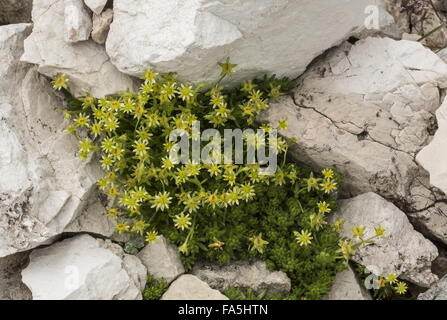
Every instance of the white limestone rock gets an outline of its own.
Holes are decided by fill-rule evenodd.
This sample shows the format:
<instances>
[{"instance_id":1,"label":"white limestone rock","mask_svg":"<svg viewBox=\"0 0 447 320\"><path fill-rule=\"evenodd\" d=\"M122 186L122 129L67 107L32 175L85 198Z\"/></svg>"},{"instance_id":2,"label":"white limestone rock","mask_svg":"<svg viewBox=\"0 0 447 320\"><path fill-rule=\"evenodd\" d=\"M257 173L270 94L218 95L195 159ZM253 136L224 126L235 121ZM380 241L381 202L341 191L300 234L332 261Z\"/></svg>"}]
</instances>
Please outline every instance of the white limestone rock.
<instances>
[{"instance_id":1,"label":"white limestone rock","mask_svg":"<svg viewBox=\"0 0 447 320\"><path fill-rule=\"evenodd\" d=\"M364 286L360 283L350 265L347 269L337 274L331 289L324 299L325 300L372 300L371 296Z\"/></svg>"},{"instance_id":2,"label":"white limestone rock","mask_svg":"<svg viewBox=\"0 0 447 320\"><path fill-rule=\"evenodd\" d=\"M53 78L57 73L65 73L70 77L69 87L74 96L81 96L88 92L94 96L99 97L124 91L128 89L134 90L135 82L129 77L119 72L110 62L104 48L91 40L70 44L64 41L64 1L58 0L34 0L32 13L34 25L33 32L25 41L25 51L22 57L22 61L37 64L39 72Z\"/></svg>"},{"instance_id":3,"label":"white limestone rock","mask_svg":"<svg viewBox=\"0 0 447 320\"><path fill-rule=\"evenodd\" d=\"M89 39L92 29L92 15L84 5L83 0L64 0L65 7L64 12L65 41L69 43L73 43L81 41L85 41Z\"/></svg>"},{"instance_id":4,"label":"white limestone rock","mask_svg":"<svg viewBox=\"0 0 447 320\"><path fill-rule=\"evenodd\" d=\"M268 270L265 262L257 260L255 261L240 261L231 263L231 264L222 266L213 264L197 264L192 271L193 274L213 288L223 292L229 287L235 287L244 290L250 289L259 294L264 292L268 295L287 295L291 289L291 281L284 272Z\"/></svg>"},{"instance_id":5,"label":"white limestone rock","mask_svg":"<svg viewBox=\"0 0 447 320\"><path fill-rule=\"evenodd\" d=\"M119 300L139 300L143 298L141 293L144 288L146 280L146 269L135 256L126 255L120 247L107 241L97 240L87 235L80 235L63 241L42 249L34 250L30 256L30 263L22 272L23 282L31 289L34 300Z\"/></svg>"},{"instance_id":6,"label":"white limestone rock","mask_svg":"<svg viewBox=\"0 0 447 320\"><path fill-rule=\"evenodd\" d=\"M352 237L351 229L358 225L366 227L364 239L374 236L374 228L380 226L386 229L385 236L375 239L373 244L364 245L358 249L352 260L367 267L374 266L375 271L385 276L391 273L423 287L429 287L439 279L431 271L431 263L438 255L438 250L432 243L415 230L404 213L391 203L374 193L365 193L354 198L340 201L339 209L333 214L332 219L341 219L345 221L344 230L341 235L347 237Z\"/></svg>"},{"instance_id":7,"label":"white limestone rock","mask_svg":"<svg viewBox=\"0 0 447 320\"><path fill-rule=\"evenodd\" d=\"M430 174L430 183L440 189L447 194L447 148L446 150L447 142L447 98L446 98L440 108L436 112L436 116L438 124L438 128L432 142L419 152L416 158L419 164L423 166Z\"/></svg>"},{"instance_id":8,"label":"white limestone rock","mask_svg":"<svg viewBox=\"0 0 447 320\"><path fill-rule=\"evenodd\" d=\"M159 236L156 241L147 245L138 253L138 257L146 267L149 273L156 279L160 279L164 278L169 283L185 272L184 267L182 263L180 254L177 247L169 242L165 237Z\"/></svg>"},{"instance_id":9,"label":"white limestone rock","mask_svg":"<svg viewBox=\"0 0 447 320\"><path fill-rule=\"evenodd\" d=\"M194 275L185 274L181 276L172 283L168 289L161 298L161 300L228 300L228 298L222 294L217 290L212 289L206 283L202 281Z\"/></svg>"},{"instance_id":10,"label":"white limestone rock","mask_svg":"<svg viewBox=\"0 0 447 320\"><path fill-rule=\"evenodd\" d=\"M48 80L39 74L34 67L19 60L23 52L23 41L31 30L31 26L26 24L0 26L0 54L3 58L0 69L0 257L28 250L42 244L51 241L62 232L69 230L73 232L90 231L109 237L113 231L113 225L110 219L102 215L104 207L91 205L98 201L96 190L96 180L103 175L98 164L79 160L76 155L78 140L64 131L68 124L59 110L65 103L63 98L55 93ZM83 218L86 211L90 213L88 219ZM90 225L91 221L98 221L96 226Z\"/></svg>"},{"instance_id":11,"label":"white limestone rock","mask_svg":"<svg viewBox=\"0 0 447 320\"><path fill-rule=\"evenodd\" d=\"M375 0L329 0L318 2L310 0L297 1L291 0L226 0L222 1L202 0L185 1L181 0L137 0L133 1L114 0L114 18L106 44L106 48L113 64L124 73L136 76L142 75L146 69L153 67L162 72L177 72L181 79L196 82L217 80L220 70L216 64L230 56L233 62L238 64L238 71L232 78L233 82L273 73L282 76L295 77L302 73L310 62L325 50L337 44L364 27L365 16L364 11L366 6L380 2Z\"/></svg>"},{"instance_id":12,"label":"white limestone rock","mask_svg":"<svg viewBox=\"0 0 447 320\"><path fill-rule=\"evenodd\" d=\"M101 45L105 44L111 24L113 20L113 10L111 9L107 9L99 15L94 14L93 17L93 30L91 36L92 36L92 40Z\"/></svg>"},{"instance_id":13,"label":"white limestone rock","mask_svg":"<svg viewBox=\"0 0 447 320\"><path fill-rule=\"evenodd\" d=\"M106 5L108 0L84 0L86 6L90 8L96 15L100 15Z\"/></svg>"},{"instance_id":14,"label":"white limestone rock","mask_svg":"<svg viewBox=\"0 0 447 320\"><path fill-rule=\"evenodd\" d=\"M372 191L394 202L429 234L447 244L447 235L443 228L447 223L446 215L434 215L434 211L443 210L442 200L447 197L430 185L428 174L414 159L417 153L429 143L435 130L435 113L440 105L441 93L447 84L447 65L434 53L417 42L384 38L368 38L353 45L346 43L328 53L313 64L299 80L292 97L288 96L273 104L258 120L268 122L276 126L278 120L287 119L290 127L280 132L284 136L297 139L297 143L291 147L290 154L297 160L318 169L332 167L344 175L342 195L348 197Z\"/></svg>"}]
</instances>

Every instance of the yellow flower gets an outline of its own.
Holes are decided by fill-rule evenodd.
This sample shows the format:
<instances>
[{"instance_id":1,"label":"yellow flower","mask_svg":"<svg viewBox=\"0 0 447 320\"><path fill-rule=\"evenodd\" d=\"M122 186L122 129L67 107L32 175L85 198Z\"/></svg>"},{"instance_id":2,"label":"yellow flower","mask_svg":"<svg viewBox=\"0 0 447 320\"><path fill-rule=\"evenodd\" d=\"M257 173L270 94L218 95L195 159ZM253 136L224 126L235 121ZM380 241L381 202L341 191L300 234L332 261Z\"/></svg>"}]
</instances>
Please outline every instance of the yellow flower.
<instances>
[{"instance_id":1,"label":"yellow flower","mask_svg":"<svg viewBox=\"0 0 447 320\"><path fill-rule=\"evenodd\" d=\"M187 255L189 251L188 244L187 240L178 248L179 252L180 252L185 255Z\"/></svg>"},{"instance_id":2,"label":"yellow flower","mask_svg":"<svg viewBox=\"0 0 447 320\"><path fill-rule=\"evenodd\" d=\"M156 231L150 231L152 232L147 232L146 235L146 239L145 237L146 242L151 243L155 242L157 239L158 235Z\"/></svg>"},{"instance_id":3,"label":"yellow flower","mask_svg":"<svg viewBox=\"0 0 447 320\"><path fill-rule=\"evenodd\" d=\"M217 176L221 173L219 165L215 164L212 164L207 167L207 169L208 173L212 176Z\"/></svg>"},{"instance_id":4,"label":"yellow flower","mask_svg":"<svg viewBox=\"0 0 447 320\"><path fill-rule=\"evenodd\" d=\"M334 171L331 169L327 168L323 170L322 171L323 176L327 179L332 179L334 176Z\"/></svg>"},{"instance_id":5,"label":"yellow flower","mask_svg":"<svg viewBox=\"0 0 447 320\"><path fill-rule=\"evenodd\" d=\"M221 241L220 241L215 238L213 243L209 244L208 247L213 249L217 251L222 251L223 249L223 247L225 243Z\"/></svg>"},{"instance_id":6,"label":"yellow flower","mask_svg":"<svg viewBox=\"0 0 447 320\"><path fill-rule=\"evenodd\" d=\"M169 157L164 157L162 160L162 168L169 170L171 170L174 166L174 164Z\"/></svg>"},{"instance_id":7,"label":"yellow flower","mask_svg":"<svg viewBox=\"0 0 447 320\"><path fill-rule=\"evenodd\" d=\"M116 226L116 230L120 232L120 233L129 231L130 227L125 223L118 223Z\"/></svg>"},{"instance_id":8,"label":"yellow flower","mask_svg":"<svg viewBox=\"0 0 447 320\"><path fill-rule=\"evenodd\" d=\"M248 93L255 89L256 85L254 84L253 84L252 80L248 80L250 81L245 81L243 84L243 86L241 90L246 92Z\"/></svg>"},{"instance_id":9,"label":"yellow flower","mask_svg":"<svg viewBox=\"0 0 447 320\"><path fill-rule=\"evenodd\" d=\"M323 214L324 213L317 213L319 214L314 214L310 215L310 224L312 228L313 229L318 230L316 231L320 230L323 225L327 224L327 223Z\"/></svg>"},{"instance_id":10,"label":"yellow flower","mask_svg":"<svg viewBox=\"0 0 447 320\"><path fill-rule=\"evenodd\" d=\"M269 94L270 98L274 99L278 99L281 95L281 88L279 87L272 87Z\"/></svg>"},{"instance_id":11,"label":"yellow flower","mask_svg":"<svg viewBox=\"0 0 447 320\"><path fill-rule=\"evenodd\" d=\"M327 213L331 212L331 210L329 206L329 204L324 201L323 202L319 202L317 203L318 209L320 213Z\"/></svg>"},{"instance_id":12,"label":"yellow flower","mask_svg":"<svg viewBox=\"0 0 447 320\"><path fill-rule=\"evenodd\" d=\"M190 213L192 213L198 210L200 206L200 199L197 197L192 196L189 194L187 194L187 195L183 201L182 201L185 206L185 209Z\"/></svg>"},{"instance_id":13,"label":"yellow flower","mask_svg":"<svg viewBox=\"0 0 447 320\"><path fill-rule=\"evenodd\" d=\"M69 80L67 75L58 73L55 78L51 83L53 84L53 88L56 90L60 90L63 88L67 90L68 90L68 84Z\"/></svg>"},{"instance_id":14,"label":"yellow flower","mask_svg":"<svg viewBox=\"0 0 447 320\"><path fill-rule=\"evenodd\" d=\"M106 189L108 185L108 181L106 179L102 178L101 180L100 178L97 182L98 186L99 186L100 190L104 190Z\"/></svg>"},{"instance_id":15,"label":"yellow flower","mask_svg":"<svg viewBox=\"0 0 447 320\"><path fill-rule=\"evenodd\" d=\"M397 281L397 277L394 273L390 273L386 279L387 282L391 284L393 284Z\"/></svg>"},{"instance_id":16,"label":"yellow flower","mask_svg":"<svg viewBox=\"0 0 447 320\"><path fill-rule=\"evenodd\" d=\"M311 234L311 233L306 230L304 230L300 232L295 231L294 234L296 238L296 239L300 246L304 246L306 247L311 244L311 241L313 238Z\"/></svg>"},{"instance_id":17,"label":"yellow flower","mask_svg":"<svg viewBox=\"0 0 447 320\"><path fill-rule=\"evenodd\" d=\"M337 219L333 224L334 229L339 232L343 229L343 224L344 226L345 221L341 219Z\"/></svg>"},{"instance_id":18,"label":"yellow flower","mask_svg":"<svg viewBox=\"0 0 447 320\"><path fill-rule=\"evenodd\" d=\"M329 193L335 190L336 190L336 183L331 180L325 180L321 185L321 186L325 193Z\"/></svg>"},{"instance_id":19,"label":"yellow flower","mask_svg":"<svg viewBox=\"0 0 447 320\"><path fill-rule=\"evenodd\" d=\"M238 187L234 187L231 191L227 193L228 199L229 204L232 205L239 205L240 194L240 190Z\"/></svg>"},{"instance_id":20,"label":"yellow flower","mask_svg":"<svg viewBox=\"0 0 447 320\"><path fill-rule=\"evenodd\" d=\"M237 64L231 64L229 56L224 63L218 63L221 68L221 76L226 76L230 75L234 72L235 72L234 68L237 67Z\"/></svg>"},{"instance_id":21,"label":"yellow flower","mask_svg":"<svg viewBox=\"0 0 447 320\"><path fill-rule=\"evenodd\" d=\"M152 205L151 208L155 208L157 212L159 210L163 211L169 208L170 202L171 204L172 197L170 197L168 192L165 192L161 193L161 191L158 195L154 196L152 200L151 201Z\"/></svg>"},{"instance_id":22,"label":"yellow flower","mask_svg":"<svg viewBox=\"0 0 447 320\"><path fill-rule=\"evenodd\" d=\"M187 102L191 101L194 96L194 92L195 94L193 87L189 85L189 86L182 84L178 90L177 92L182 100Z\"/></svg>"},{"instance_id":23,"label":"yellow flower","mask_svg":"<svg viewBox=\"0 0 447 320\"><path fill-rule=\"evenodd\" d=\"M148 148L147 143L144 141L140 139L140 140L134 142L134 151L137 156L142 156L146 155Z\"/></svg>"},{"instance_id":24,"label":"yellow flower","mask_svg":"<svg viewBox=\"0 0 447 320\"><path fill-rule=\"evenodd\" d=\"M100 135L100 134L102 130L101 123L96 121L90 126L90 129L92 133L93 133L95 137L99 135Z\"/></svg>"},{"instance_id":25,"label":"yellow flower","mask_svg":"<svg viewBox=\"0 0 447 320\"><path fill-rule=\"evenodd\" d=\"M81 152L88 153L92 151L93 147L92 141L87 138L85 139L80 141L79 148Z\"/></svg>"},{"instance_id":26,"label":"yellow flower","mask_svg":"<svg viewBox=\"0 0 447 320\"><path fill-rule=\"evenodd\" d=\"M348 257L356 252L355 251L352 247L352 244L350 240L340 240L339 245L340 249L336 251L342 253L342 255L346 261L350 258Z\"/></svg>"},{"instance_id":27,"label":"yellow flower","mask_svg":"<svg viewBox=\"0 0 447 320\"><path fill-rule=\"evenodd\" d=\"M207 199L206 200L210 206L214 209L219 202L219 196L218 196L216 191L213 193L211 193L207 195Z\"/></svg>"},{"instance_id":28,"label":"yellow flower","mask_svg":"<svg viewBox=\"0 0 447 320\"><path fill-rule=\"evenodd\" d=\"M149 225L143 221L141 220L137 220L136 222L135 220L133 227L132 226L132 231L137 232L141 235L143 235L144 231Z\"/></svg>"},{"instance_id":29,"label":"yellow flower","mask_svg":"<svg viewBox=\"0 0 447 320\"><path fill-rule=\"evenodd\" d=\"M398 294L402 295L406 293L408 287L406 283L399 281L401 282L398 282L395 288L395 290Z\"/></svg>"},{"instance_id":30,"label":"yellow flower","mask_svg":"<svg viewBox=\"0 0 447 320\"><path fill-rule=\"evenodd\" d=\"M173 219L175 227L183 231L186 229L188 229L192 223L191 222L192 219L191 218L188 213L185 217L184 213L182 213L180 214L175 216L175 219Z\"/></svg>"},{"instance_id":31,"label":"yellow flower","mask_svg":"<svg viewBox=\"0 0 447 320\"><path fill-rule=\"evenodd\" d=\"M175 96L176 90L175 83L168 83L163 85L161 91L160 90L161 96L167 97L170 100L174 98Z\"/></svg>"},{"instance_id":32,"label":"yellow flower","mask_svg":"<svg viewBox=\"0 0 447 320\"><path fill-rule=\"evenodd\" d=\"M362 238L364 235L365 227L363 227L358 225L356 226L355 226L352 230L354 237L358 238Z\"/></svg>"},{"instance_id":33,"label":"yellow flower","mask_svg":"<svg viewBox=\"0 0 447 320\"><path fill-rule=\"evenodd\" d=\"M314 177L312 172L309 177L310 178L305 179L307 186L307 191L310 192L313 190L318 190L318 184L320 180L320 179Z\"/></svg>"},{"instance_id":34,"label":"yellow flower","mask_svg":"<svg viewBox=\"0 0 447 320\"><path fill-rule=\"evenodd\" d=\"M154 82L158 75L159 74L152 70L147 70L143 78L146 82L150 83Z\"/></svg>"},{"instance_id":35,"label":"yellow flower","mask_svg":"<svg viewBox=\"0 0 447 320\"><path fill-rule=\"evenodd\" d=\"M280 130L287 130L288 128L288 124L286 120L279 120L278 125L277 129L278 128Z\"/></svg>"},{"instance_id":36,"label":"yellow flower","mask_svg":"<svg viewBox=\"0 0 447 320\"><path fill-rule=\"evenodd\" d=\"M259 252L259 253L263 253L265 244L266 245L270 243L269 242L262 239L262 233L259 234L259 235L251 237L249 240L252 242L250 250L252 251L255 250Z\"/></svg>"},{"instance_id":37,"label":"yellow flower","mask_svg":"<svg viewBox=\"0 0 447 320\"><path fill-rule=\"evenodd\" d=\"M227 173L223 175L223 179L228 182L229 185L232 186L236 183L236 174L233 172L227 172Z\"/></svg>"},{"instance_id":38,"label":"yellow flower","mask_svg":"<svg viewBox=\"0 0 447 320\"><path fill-rule=\"evenodd\" d=\"M89 121L89 116L84 114L85 113L80 113L76 119L75 120L75 124L80 127L83 127L88 125Z\"/></svg>"},{"instance_id":39,"label":"yellow flower","mask_svg":"<svg viewBox=\"0 0 447 320\"><path fill-rule=\"evenodd\" d=\"M102 150L108 153L111 153L114 148L115 144L113 139L111 138L107 138L103 140L101 148L102 148Z\"/></svg>"},{"instance_id":40,"label":"yellow flower","mask_svg":"<svg viewBox=\"0 0 447 320\"><path fill-rule=\"evenodd\" d=\"M85 108L91 108L95 107L96 102L96 98L93 97L89 94L88 94L83 98L78 99L81 101L82 101L82 106Z\"/></svg>"},{"instance_id":41,"label":"yellow flower","mask_svg":"<svg viewBox=\"0 0 447 320\"><path fill-rule=\"evenodd\" d=\"M246 201L248 201L254 198L255 196L255 192L254 187L250 184L246 183L248 184L241 185L243 186L240 188L241 198L245 200Z\"/></svg>"},{"instance_id":42,"label":"yellow flower","mask_svg":"<svg viewBox=\"0 0 447 320\"><path fill-rule=\"evenodd\" d=\"M380 237L385 235L385 229L381 226L377 226L379 227L375 227L375 232L376 236L379 236Z\"/></svg>"},{"instance_id":43,"label":"yellow flower","mask_svg":"<svg viewBox=\"0 0 447 320\"><path fill-rule=\"evenodd\" d=\"M261 128L264 132L269 133L271 130L272 129L270 125L268 124L264 124L260 126L260 130Z\"/></svg>"},{"instance_id":44,"label":"yellow flower","mask_svg":"<svg viewBox=\"0 0 447 320\"><path fill-rule=\"evenodd\" d=\"M112 157L110 156L106 156L104 155L101 160L101 165L104 170L109 170L113 163L114 162Z\"/></svg>"}]
</instances>

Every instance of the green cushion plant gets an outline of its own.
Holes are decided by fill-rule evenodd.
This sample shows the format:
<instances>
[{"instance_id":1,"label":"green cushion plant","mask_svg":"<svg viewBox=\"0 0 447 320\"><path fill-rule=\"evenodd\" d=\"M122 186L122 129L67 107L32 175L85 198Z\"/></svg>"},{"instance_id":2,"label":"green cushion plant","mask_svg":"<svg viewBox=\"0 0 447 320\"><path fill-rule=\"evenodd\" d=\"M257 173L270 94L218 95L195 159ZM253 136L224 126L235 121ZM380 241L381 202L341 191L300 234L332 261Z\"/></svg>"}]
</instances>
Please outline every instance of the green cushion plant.
<instances>
[{"instance_id":1,"label":"green cushion plant","mask_svg":"<svg viewBox=\"0 0 447 320\"><path fill-rule=\"evenodd\" d=\"M292 88L289 79L279 79L274 76L245 82L240 87L225 89L221 82L233 73L235 66L229 60L220 64L222 71L220 79L209 87L178 82L173 73L161 75L152 70L147 71L137 94L129 91L99 99L88 94L78 99L71 97L64 115L73 122L66 130L79 138L79 157L86 159L96 152L105 174L98 182L99 189L114 200L115 205L108 209L108 215L117 221L117 232L131 234L131 240L125 247L134 254L145 242L154 242L160 233L179 246L186 269L190 269L197 260L208 260L226 263L236 259L259 258L265 260L271 269L285 271L292 281L292 291L289 299L320 299L328 292L337 272L343 269L348 255L355 251L350 241L340 239L341 220L332 225L327 223L327 214L336 208L336 192L341 177L329 168L316 173L287 160L286 154L291 141L278 137L269 141L269 145L279 153L279 165L274 175L259 174L260 164L212 164L198 163L174 164L169 155L175 144L167 138L176 129L183 129L191 135L193 121L200 121L201 128L234 129L261 128L266 136L274 129L287 129L287 120L282 120L273 128L267 124L258 126L255 121L257 115L267 109L270 101L278 98ZM53 82L54 89L68 91L69 78L59 74ZM245 138L244 146L259 143L255 136Z\"/></svg>"}]
</instances>

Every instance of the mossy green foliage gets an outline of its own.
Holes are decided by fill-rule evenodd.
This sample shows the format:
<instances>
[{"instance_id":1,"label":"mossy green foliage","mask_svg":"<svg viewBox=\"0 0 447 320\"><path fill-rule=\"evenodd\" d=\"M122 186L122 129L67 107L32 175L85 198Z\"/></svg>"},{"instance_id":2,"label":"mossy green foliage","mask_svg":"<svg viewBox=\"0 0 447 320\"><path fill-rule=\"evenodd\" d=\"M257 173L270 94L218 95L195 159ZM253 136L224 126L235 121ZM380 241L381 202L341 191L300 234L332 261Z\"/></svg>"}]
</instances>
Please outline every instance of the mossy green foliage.
<instances>
[{"instance_id":1,"label":"mossy green foliage","mask_svg":"<svg viewBox=\"0 0 447 320\"><path fill-rule=\"evenodd\" d=\"M165 279L156 280L153 276L149 275L147 281L146 286L143 292L143 299L146 300L159 300L166 291L168 289L169 285Z\"/></svg>"},{"instance_id":2,"label":"mossy green foliage","mask_svg":"<svg viewBox=\"0 0 447 320\"><path fill-rule=\"evenodd\" d=\"M80 139L79 156L85 159L96 153L105 172L104 177L98 181L99 188L116 201L116 206L109 209L108 214L117 220L117 232L133 234L132 242L126 247L128 252L136 252L142 245L141 237L152 243L160 232L179 247L187 270L199 259L228 263L233 260L256 257L266 260L271 269L285 271L292 280L293 288L292 297L299 299L319 299L328 291L337 271L345 267L340 255L338 227L327 224L327 214L336 207L335 195L341 177L328 168L319 173L313 173L287 160L286 153L291 142L281 137L268 142L279 154L279 167L274 175L259 175L260 164L235 165L231 164L173 164L168 156L173 144L167 138L174 129L182 129L193 135L192 122L199 120L202 129L214 128L219 130L257 128L255 121L257 115L268 108L270 100L278 98L292 87L289 80L271 77L245 82L240 88L226 89L219 83L236 67L227 60L222 66L222 78L207 90L204 85L195 86L180 83L173 74L159 75L153 71L148 71L138 93L125 92L118 95L98 99L87 95L80 99L71 99L65 114L73 122L67 130ZM285 118L277 124L260 126L267 138L272 128L287 130L287 122ZM53 83L56 89L68 88L69 79L61 74ZM247 137L244 142L245 150L248 145L258 143L257 137ZM222 158L219 153L212 156Z\"/></svg>"}]
</instances>

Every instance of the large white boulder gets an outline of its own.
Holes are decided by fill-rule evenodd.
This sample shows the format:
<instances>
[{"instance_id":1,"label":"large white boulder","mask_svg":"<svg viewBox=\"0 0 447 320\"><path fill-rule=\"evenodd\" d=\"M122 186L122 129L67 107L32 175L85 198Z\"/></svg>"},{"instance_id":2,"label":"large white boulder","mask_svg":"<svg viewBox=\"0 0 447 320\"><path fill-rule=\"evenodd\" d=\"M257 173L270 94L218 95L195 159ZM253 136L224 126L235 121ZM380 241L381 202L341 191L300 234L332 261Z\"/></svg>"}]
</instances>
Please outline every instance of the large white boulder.
<instances>
[{"instance_id":1,"label":"large white boulder","mask_svg":"<svg viewBox=\"0 0 447 320\"><path fill-rule=\"evenodd\" d=\"M142 294L146 281L146 270L137 257L124 254L122 248L108 241L99 240L87 235L80 235L63 241L42 249L35 249L30 256L30 263L22 272L23 282L31 289L34 300L110 300L114 299L129 300L142 299Z\"/></svg>"},{"instance_id":2,"label":"large white boulder","mask_svg":"<svg viewBox=\"0 0 447 320\"><path fill-rule=\"evenodd\" d=\"M361 264L381 275L386 276L391 273L402 278L424 287L428 287L439 279L431 271L431 263L438 255L437 247L415 230L404 213L391 203L374 193L365 193L354 198L340 201L339 209L331 218L336 219L341 219L345 221L344 227L341 236L352 238L352 229L357 226L366 227L364 239L374 236L375 227L381 226L386 229L385 236L375 239L373 243L360 247L352 258L356 262Z\"/></svg>"},{"instance_id":3,"label":"large white boulder","mask_svg":"<svg viewBox=\"0 0 447 320\"><path fill-rule=\"evenodd\" d=\"M56 0L34 0L32 14L34 26L32 34L25 40L25 51L21 60L39 65L39 72L52 78L58 73L66 73L70 79L69 86L72 93L76 96L83 95L89 91L93 96L100 97L134 88L134 80L118 71L110 62L104 48L91 40L73 44L65 43L64 22L64 1Z\"/></svg>"},{"instance_id":4,"label":"large white boulder","mask_svg":"<svg viewBox=\"0 0 447 320\"><path fill-rule=\"evenodd\" d=\"M106 48L111 60L122 72L136 76L142 75L147 68L153 67L162 72L177 72L182 79L189 81L216 81L220 71L216 64L230 56L233 62L238 64L238 72L233 76L233 81L274 73L280 76L295 77L302 73L310 62L328 48L338 44L355 32L363 28L366 16L364 11L367 6L379 2L375 0L300 0L226 0L222 1L204 0L133 0L114 0L114 18L106 44Z\"/></svg>"},{"instance_id":5,"label":"large white boulder","mask_svg":"<svg viewBox=\"0 0 447 320\"><path fill-rule=\"evenodd\" d=\"M435 113L441 103L442 90L447 86L447 64L434 53L417 42L403 40L397 41L386 38L368 38L353 45L347 43L329 52L309 67L308 71L299 79L297 88L292 93L271 106L258 120L276 125L279 119L287 119L290 127L280 133L289 138L296 138L298 142L291 147L291 156L317 169L333 167L344 175L343 195L347 197L373 191L394 202L432 236L447 243L447 234L444 228L447 224L447 216L436 214L437 210L445 210L441 200L447 197L429 184L428 174L414 159L416 155L430 140L435 131Z\"/></svg>"},{"instance_id":6,"label":"large white boulder","mask_svg":"<svg viewBox=\"0 0 447 320\"><path fill-rule=\"evenodd\" d=\"M172 283L168 289L161 298L161 300L227 300L229 299L217 290L211 288L204 282L195 276L187 274L181 276Z\"/></svg>"},{"instance_id":7,"label":"large white boulder","mask_svg":"<svg viewBox=\"0 0 447 320\"><path fill-rule=\"evenodd\" d=\"M31 30L31 26L26 24L0 26L0 54L3 58L0 70L0 257L30 249L47 242L68 229L72 231L89 231L108 236L112 234L114 228L110 220L103 214L104 208L98 201L96 190L96 179L102 175L98 164L79 160L76 155L78 144L77 139L64 131L68 124L59 109L65 104L64 99L55 93L48 80L39 74L34 67L18 60L23 53L23 41ZM89 218L83 218L87 210ZM88 207L96 202L95 207ZM92 225L91 220L98 223Z\"/></svg>"}]
</instances>

